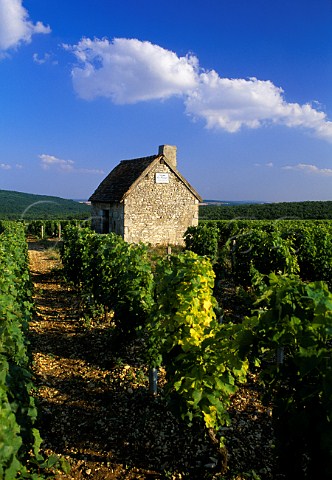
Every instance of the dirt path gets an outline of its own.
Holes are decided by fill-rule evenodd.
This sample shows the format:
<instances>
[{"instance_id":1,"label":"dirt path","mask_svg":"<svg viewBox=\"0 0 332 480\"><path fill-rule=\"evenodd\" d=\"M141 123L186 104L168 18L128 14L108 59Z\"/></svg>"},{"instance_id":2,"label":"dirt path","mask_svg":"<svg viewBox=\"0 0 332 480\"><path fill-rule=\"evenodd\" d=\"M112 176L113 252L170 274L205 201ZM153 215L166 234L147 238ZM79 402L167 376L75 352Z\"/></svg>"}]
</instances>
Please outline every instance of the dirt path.
<instances>
[{"instance_id":1,"label":"dirt path","mask_svg":"<svg viewBox=\"0 0 332 480\"><path fill-rule=\"evenodd\" d=\"M62 478L82 479L87 478L106 479L121 478L122 473L118 467L109 466L113 460L109 451L104 449L105 424L104 420L107 416L101 394L108 390L109 371L94 362L93 355L95 348L89 348L86 329L83 328L79 315L79 303L74 293L66 288L56 270L61 266L57 252L45 249L36 243L29 243L30 265L35 294L36 316L30 327L30 339L32 346L34 366L37 382L41 419L40 427L45 449L66 457L73 466L70 476L61 475Z\"/></svg>"},{"instance_id":2,"label":"dirt path","mask_svg":"<svg viewBox=\"0 0 332 480\"><path fill-rule=\"evenodd\" d=\"M204 468L204 464L211 463L209 457L215 454L207 438L200 434L195 438L186 426L177 420L160 397L152 398L148 393L147 371L139 357L139 348L131 344L120 352L112 342L109 326L104 324L88 325L84 322L77 294L66 287L61 277L59 255L54 249L46 249L34 241L29 244L30 267L34 287L35 317L30 326L30 339L32 348L40 415L40 431L46 452L64 456L72 466L70 475L59 474L59 478L70 479L138 479L183 478L183 470L191 471L189 478L212 478L210 470Z\"/></svg>"},{"instance_id":3,"label":"dirt path","mask_svg":"<svg viewBox=\"0 0 332 480\"><path fill-rule=\"evenodd\" d=\"M32 349L40 415L39 427L46 453L55 453L66 458L72 468L70 474L59 473L57 478L69 480L160 479L220 479L216 450L203 431L190 429L174 415L167 405L162 394L155 397L149 396L147 369L140 357L140 344L132 344L120 349L118 344L112 340L112 331L109 324L85 322L78 295L67 287L61 278L61 264L57 250L36 242L29 242L30 269L34 286L35 317L30 326L30 340ZM252 389L241 390L234 400L233 424L229 430L230 442L233 446L230 461L240 471L261 470L262 479L271 479L270 421L265 411L256 399L257 395Z\"/></svg>"}]
</instances>

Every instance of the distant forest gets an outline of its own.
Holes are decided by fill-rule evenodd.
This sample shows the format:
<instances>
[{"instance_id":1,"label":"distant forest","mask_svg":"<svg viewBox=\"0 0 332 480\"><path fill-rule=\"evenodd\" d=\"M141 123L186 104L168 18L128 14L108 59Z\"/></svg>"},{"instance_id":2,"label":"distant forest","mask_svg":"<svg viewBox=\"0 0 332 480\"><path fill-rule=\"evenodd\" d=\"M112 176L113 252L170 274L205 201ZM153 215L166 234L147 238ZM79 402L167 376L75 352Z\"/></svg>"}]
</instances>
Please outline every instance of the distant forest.
<instances>
[{"instance_id":1,"label":"distant forest","mask_svg":"<svg viewBox=\"0 0 332 480\"><path fill-rule=\"evenodd\" d=\"M199 208L199 220L228 220L240 218L270 220L279 219L332 219L332 201L306 201L304 202L291 202L269 203L258 204L242 203L226 205L214 204L201 205ZM38 195L6 190L0 190L0 220L37 220L88 219L91 213L91 209L89 205L75 201L52 196Z\"/></svg>"},{"instance_id":2,"label":"distant forest","mask_svg":"<svg viewBox=\"0 0 332 480\"><path fill-rule=\"evenodd\" d=\"M0 220L27 220L76 219L84 219L90 217L90 208L88 205L72 200L63 199L59 197L38 195L6 190L0 190Z\"/></svg>"},{"instance_id":3,"label":"distant forest","mask_svg":"<svg viewBox=\"0 0 332 480\"><path fill-rule=\"evenodd\" d=\"M306 201L302 202L287 202L259 204L223 205L201 205L199 208L199 220L228 220L240 218L268 220L283 219L332 219L332 201Z\"/></svg>"}]
</instances>

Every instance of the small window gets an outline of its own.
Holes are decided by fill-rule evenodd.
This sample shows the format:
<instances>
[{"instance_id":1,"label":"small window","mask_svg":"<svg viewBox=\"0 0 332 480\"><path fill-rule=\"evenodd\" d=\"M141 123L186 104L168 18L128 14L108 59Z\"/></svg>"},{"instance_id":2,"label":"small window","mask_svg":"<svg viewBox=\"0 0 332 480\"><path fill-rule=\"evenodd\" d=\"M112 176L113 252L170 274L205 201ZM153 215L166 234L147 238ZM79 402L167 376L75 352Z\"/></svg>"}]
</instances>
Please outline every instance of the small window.
<instances>
[{"instance_id":1,"label":"small window","mask_svg":"<svg viewBox=\"0 0 332 480\"><path fill-rule=\"evenodd\" d=\"M160 164L164 164L164 159L160 159Z\"/></svg>"}]
</instances>

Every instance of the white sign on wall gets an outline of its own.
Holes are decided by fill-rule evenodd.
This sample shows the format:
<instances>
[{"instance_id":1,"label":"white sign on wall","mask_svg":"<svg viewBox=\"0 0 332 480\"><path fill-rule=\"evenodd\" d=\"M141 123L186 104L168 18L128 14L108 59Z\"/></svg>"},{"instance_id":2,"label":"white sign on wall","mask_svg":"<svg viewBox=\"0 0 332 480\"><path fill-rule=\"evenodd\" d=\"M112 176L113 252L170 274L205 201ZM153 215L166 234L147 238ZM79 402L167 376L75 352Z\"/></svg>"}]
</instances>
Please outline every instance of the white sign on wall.
<instances>
[{"instance_id":1,"label":"white sign on wall","mask_svg":"<svg viewBox=\"0 0 332 480\"><path fill-rule=\"evenodd\" d=\"M169 183L169 174L167 173L156 173L155 179L156 183L163 184Z\"/></svg>"}]
</instances>

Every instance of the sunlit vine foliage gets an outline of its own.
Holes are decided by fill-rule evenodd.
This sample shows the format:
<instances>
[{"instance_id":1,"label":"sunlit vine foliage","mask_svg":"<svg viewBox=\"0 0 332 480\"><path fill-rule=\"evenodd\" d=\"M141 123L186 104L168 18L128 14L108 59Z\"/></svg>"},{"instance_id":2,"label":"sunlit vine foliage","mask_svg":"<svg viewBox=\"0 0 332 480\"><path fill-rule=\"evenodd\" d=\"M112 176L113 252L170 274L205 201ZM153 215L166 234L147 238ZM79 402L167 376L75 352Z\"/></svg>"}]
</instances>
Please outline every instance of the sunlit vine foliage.
<instances>
[{"instance_id":1,"label":"sunlit vine foliage","mask_svg":"<svg viewBox=\"0 0 332 480\"><path fill-rule=\"evenodd\" d=\"M43 477L37 473L43 460L39 452L41 441L39 433L35 426L37 415L37 409L31 393L33 386L30 370L30 358L27 346L27 338L28 324L32 314L31 286L28 263L27 247L23 225L11 222L2 222L0 238L0 478L7 480L18 478L36 479Z\"/></svg>"}]
</instances>

